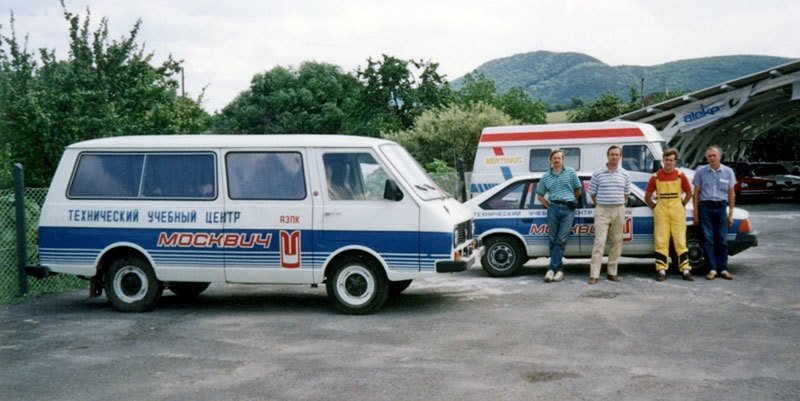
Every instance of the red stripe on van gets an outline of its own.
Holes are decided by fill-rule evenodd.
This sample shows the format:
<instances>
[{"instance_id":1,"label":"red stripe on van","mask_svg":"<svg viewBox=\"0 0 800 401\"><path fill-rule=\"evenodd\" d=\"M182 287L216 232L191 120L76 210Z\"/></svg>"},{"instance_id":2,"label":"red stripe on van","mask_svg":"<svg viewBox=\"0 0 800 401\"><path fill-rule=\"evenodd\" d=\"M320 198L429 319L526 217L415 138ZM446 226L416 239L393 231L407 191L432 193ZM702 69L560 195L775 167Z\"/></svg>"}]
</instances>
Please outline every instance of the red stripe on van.
<instances>
[{"instance_id":1,"label":"red stripe on van","mask_svg":"<svg viewBox=\"0 0 800 401\"><path fill-rule=\"evenodd\" d=\"M494 147L492 148L495 156L502 156L504 155L503 150L501 147Z\"/></svg>"},{"instance_id":2,"label":"red stripe on van","mask_svg":"<svg viewBox=\"0 0 800 401\"><path fill-rule=\"evenodd\" d=\"M617 128L613 129L580 130L560 131L528 132L499 133L482 134L479 142L529 141L534 140L573 139L589 139L619 137L629 137L644 136L644 133L638 128Z\"/></svg>"}]
</instances>

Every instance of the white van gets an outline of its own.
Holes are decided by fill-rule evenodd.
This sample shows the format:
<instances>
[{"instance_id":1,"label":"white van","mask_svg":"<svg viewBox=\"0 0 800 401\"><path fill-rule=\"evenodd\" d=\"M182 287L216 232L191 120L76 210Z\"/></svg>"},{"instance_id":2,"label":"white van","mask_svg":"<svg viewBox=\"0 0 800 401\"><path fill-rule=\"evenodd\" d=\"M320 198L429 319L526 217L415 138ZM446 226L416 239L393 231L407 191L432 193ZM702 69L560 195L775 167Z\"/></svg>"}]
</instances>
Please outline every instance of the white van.
<instances>
[{"instance_id":1,"label":"white van","mask_svg":"<svg viewBox=\"0 0 800 401\"><path fill-rule=\"evenodd\" d=\"M564 150L565 164L579 171L593 171L603 166L607 161L606 153L609 146L616 144L622 147L622 166L630 172L632 181L643 190L652 174L659 167L665 145L664 139L652 125L621 121L608 122L515 126L485 127L481 134L471 177L470 193L475 196L513 177L525 174L548 171L550 167L549 156L552 149L559 148Z\"/></svg>"},{"instance_id":2,"label":"white van","mask_svg":"<svg viewBox=\"0 0 800 401\"><path fill-rule=\"evenodd\" d=\"M29 274L40 277L55 273L79 275L91 279L91 297L105 292L116 310L137 312L152 309L165 288L180 296L196 296L212 283L268 283L326 285L328 296L338 310L355 315L380 309L387 297L401 292L420 274L465 271L479 253L473 240L472 213L440 190L402 146L390 141L364 137L297 135L189 135L185 136L136 136L99 139L73 144L64 151L43 206L39 226L39 265L27 267Z\"/></svg>"}]
</instances>

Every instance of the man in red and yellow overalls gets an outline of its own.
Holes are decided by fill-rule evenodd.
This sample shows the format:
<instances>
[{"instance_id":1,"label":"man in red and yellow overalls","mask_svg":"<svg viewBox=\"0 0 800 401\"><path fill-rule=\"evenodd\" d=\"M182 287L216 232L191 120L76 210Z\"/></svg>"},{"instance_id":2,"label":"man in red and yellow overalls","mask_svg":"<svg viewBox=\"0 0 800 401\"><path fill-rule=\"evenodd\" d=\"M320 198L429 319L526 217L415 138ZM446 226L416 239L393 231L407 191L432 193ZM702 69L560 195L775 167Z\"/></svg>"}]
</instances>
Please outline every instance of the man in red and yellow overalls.
<instances>
[{"instance_id":1,"label":"man in red and yellow overalls","mask_svg":"<svg viewBox=\"0 0 800 401\"><path fill-rule=\"evenodd\" d=\"M671 148L665 151L663 157L663 168L656 172L650 179L646 188L645 200L654 212L654 228L655 266L658 273L656 278L659 282L665 280L669 253L670 237L672 239L678 259L678 266L685 280L694 281L691 272L691 267L688 260L688 249L686 243L686 215L685 206L692 198L691 186L685 175L675 168L678 155L677 149ZM657 195L657 202L652 201L654 191Z\"/></svg>"}]
</instances>

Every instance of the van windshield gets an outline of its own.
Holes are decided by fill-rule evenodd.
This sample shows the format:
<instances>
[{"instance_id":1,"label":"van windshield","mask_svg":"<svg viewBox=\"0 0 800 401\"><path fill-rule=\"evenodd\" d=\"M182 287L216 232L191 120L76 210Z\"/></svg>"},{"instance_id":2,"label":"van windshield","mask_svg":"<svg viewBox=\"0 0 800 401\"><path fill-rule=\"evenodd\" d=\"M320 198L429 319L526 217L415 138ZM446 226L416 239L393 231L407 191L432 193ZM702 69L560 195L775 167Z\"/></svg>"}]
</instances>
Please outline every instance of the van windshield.
<instances>
[{"instance_id":1,"label":"van windshield","mask_svg":"<svg viewBox=\"0 0 800 401\"><path fill-rule=\"evenodd\" d=\"M418 196L424 200L442 199L448 197L421 167L418 163L402 146L395 144L380 145L381 150L386 156L389 161L400 173L401 178L405 180Z\"/></svg>"}]
</instances>

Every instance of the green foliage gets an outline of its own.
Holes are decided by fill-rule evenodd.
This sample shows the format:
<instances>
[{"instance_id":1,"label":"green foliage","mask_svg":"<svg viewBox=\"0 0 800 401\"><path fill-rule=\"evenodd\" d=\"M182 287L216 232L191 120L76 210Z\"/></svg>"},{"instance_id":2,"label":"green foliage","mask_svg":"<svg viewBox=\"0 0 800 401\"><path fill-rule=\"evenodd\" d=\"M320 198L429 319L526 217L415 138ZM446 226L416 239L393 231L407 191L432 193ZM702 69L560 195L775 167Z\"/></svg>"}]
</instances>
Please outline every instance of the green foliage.
<instances>
[{"instance_id":1,"label":"green foliage","mask_svg":"<svg viewBox=\"0 0 800 401\"><path fill-rule=\"evenodd\" d=\"M223 133L265 134L296 133L318 134L347 133L355 129L349 125L348 114L355 110L355 101L359 96L361 88L356 78L341 71L339 67L325 63L305 62L297 70L281 67L276 67L253 78L249 89L243 92L214 117L213 131Z\"/></svg>"},{"instance_id":2,"label":"green foliage","mask_svg":"<svg viewBox=\"0 0 800 401\"><path fill-rule=\"evenodd\" d=\"M64 148L72 143L93 138L135 134L168 134L198 132L206 129L209 117L200 106L202 95L196 101L177 96L178 83L173 77L181 71L181 62L168 57L159 67L151 65L153 55L144 52L144 48L135 42L142 21L137 21L127 37L109 41L107 19L102 19L96 31L90 31L90 16L88 10L85 19L64 9L64 17L69 25L69 57L58 61L53 50L39 49L39 61L17 40L12 13L10 36L0 31L0 149L8 149L12 160L23 163L26 170L26 181L29 186L47 186Z\"/></svg>"},{"instance_id":3,"label":"green foliage","mask_svg":"<svg viewBox=\"0 0 800 401\"><path fill-rule=\"evenodd\" d=\"M13 163L11 156L10 144L6 143L0 147L0 189L11 188L13 185L12 169Z\"/></svg>"},{"instance_id":4,"label":"green foliage","mask_svg":"<svg viewBox=\"0 0 800 401\"><path fill-rule=\"evenodd\" d=\"M456 91L456 99L461 105L469 106L481 102L491 105L505 113L521 124L544 124L546 120L546 104L541 101L533 101L529 95L517 87L513 87L502 94L497 93L495 82L481 73L470 73L465 76L460 89Z\"/></svg>"},{"instance_id":5,"label":"green foliage","mask_svg":"<svg viewBox=\"0 0 800 401\"><path fill-rule=\"evenodd\" d=\"M619 98L611 92L606 92L593 101L587 103L583 106L568 112L567 114L569 121L573 123L578 122L591 122L604 121L617 116L637 109L636 103L625 103Z\"/></svg>"},{"instance_id":6,"label":"green foliage","mask_svg":"<svg viewBox=\"0 0 800 401\"><path fill-rule=\"evenodd\" d=\"M356 116L363 125L363 135L378 136L382 133L410 128L418 116L428 110L433 110L449 103L452 98L452 93L444 77L437 72L438 63L421 60L405 60L383 54L381 61L368 59L366 68L357 70L357 75L363 86Z\"/></svg>"},{"instance_id":7,"label":"green foliage","mask_svg":"<svg viewBox=\"0 0 800 401\"><path fill-rule=\"evenodd\" d=\"M750 149L748 149L747 155L751 161L800 161L800 116L796 116L784 122L780 125L769 130L769 131L755 139Z\"/></svg>"},{"instance_id":8,"label":"green foliage","mask_svg":"<svg viewBox=\"0 0 800 401\"><path fill-rule=\"evenodd\" d=\"M411 129L389 133L383 136L401 144L422 164L427 166L430 162L436 167L436 160L446 161L447 165L454 169L457 158L464 158L466 166L472 166L480 134L483 128L489 126L511 125L515 122L507 115L494 107L482 102L466 106L453 104L442 109L427 111L417 118L414 125Z\"/></svg>"},{"instance_id":9,"label":"green foliage","mask_svg":"<svg viewBox=\"0 0 800 401\"><path fill-rule=\"evenodd\" d=\"M435 159L431 162L427 163L424 166L427 172L434 173L453 173L457 172L456 168L449 165L444 161L440 159Z\"/></svg>"}]
</instances>

